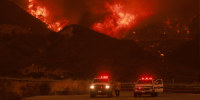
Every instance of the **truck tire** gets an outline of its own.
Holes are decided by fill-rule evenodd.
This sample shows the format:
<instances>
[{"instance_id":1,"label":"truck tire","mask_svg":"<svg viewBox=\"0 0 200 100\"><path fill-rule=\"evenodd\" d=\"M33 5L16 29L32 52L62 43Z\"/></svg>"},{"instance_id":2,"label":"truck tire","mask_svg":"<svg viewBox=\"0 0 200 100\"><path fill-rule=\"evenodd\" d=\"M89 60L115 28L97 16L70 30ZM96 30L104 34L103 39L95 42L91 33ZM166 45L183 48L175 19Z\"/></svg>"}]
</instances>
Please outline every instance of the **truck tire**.
<instances>
[{"instance_id":1,"label":"truck tire","mask_svg":"<svg viewBox=\"0 0 200 100\"><path fill-rule=\"evenodd\" d=\"M139 95L136 93L134 93L134 97L137 97Z\"/></svg>"},{"instance_id":2,"label":"truck tire","mask_svg":"<svg viewBox=\"0 0 200 100\"><path fill-rule=\"evenodd\" d=\"M157 93L154 94L156 98L158 95Z\"/></svg>"},{"instance_id":3,"label":"truck tire","mask_svg":"<svg viewBox=\"0 0 200 100\"><path fill-rule=\"evenodd\" d=\"M151 93L152 97L156 97L157 95L157 93L152 93L152 95Z\"/></svg>"},{"instance_id":4,"label":"truck tire","mask_svg":"<svg viewBox=\"0 0 200 100\"><path fill-rule=\"evenodd\" d=\"M140 97L143 95L140 93L137 95Z\"/></svg>"}]
</instances>

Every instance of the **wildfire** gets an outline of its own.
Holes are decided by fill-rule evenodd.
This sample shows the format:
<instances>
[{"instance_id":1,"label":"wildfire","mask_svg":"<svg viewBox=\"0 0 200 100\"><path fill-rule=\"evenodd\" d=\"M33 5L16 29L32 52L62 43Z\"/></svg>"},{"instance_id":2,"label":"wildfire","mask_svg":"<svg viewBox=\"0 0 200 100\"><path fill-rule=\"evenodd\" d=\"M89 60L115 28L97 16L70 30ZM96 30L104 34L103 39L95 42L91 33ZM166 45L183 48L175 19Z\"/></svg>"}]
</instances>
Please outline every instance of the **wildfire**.
<instances>
[{"instance_id":1,"label":"wildfire","mask_svg":"<svg viewBox=\"0 0 200 100\"><path fill-rule=\"evenodd\" d=\"M117 3L115 3L112 5L108 3L106 3L106 7L111 11L111 14L106 16L104 22L95 23L92 27L92 29L101 33L103 33L112 37L118 38L125 37L125 33L124 35L123 33L129 30L135 23L136 16L130 13L124 11L123 6L121 4Z\"/></svg>"},{"instance_id":2,"label":"wildfire","mask_svg":"<svg viewBox=\"0 0 200 100\"><path fill-rule=\"evenodd\" d=\"M27 10L30 14L44 22L46 25L47 23L47 27L52 30L56 32L57 32L63 29L63 27L67 25L69 22L68 20L64 19L58 19L60 20L52 18L52 15L50 11L43 5L37 0L28 0L28 10Z\"/></svg>"}]
</instances>

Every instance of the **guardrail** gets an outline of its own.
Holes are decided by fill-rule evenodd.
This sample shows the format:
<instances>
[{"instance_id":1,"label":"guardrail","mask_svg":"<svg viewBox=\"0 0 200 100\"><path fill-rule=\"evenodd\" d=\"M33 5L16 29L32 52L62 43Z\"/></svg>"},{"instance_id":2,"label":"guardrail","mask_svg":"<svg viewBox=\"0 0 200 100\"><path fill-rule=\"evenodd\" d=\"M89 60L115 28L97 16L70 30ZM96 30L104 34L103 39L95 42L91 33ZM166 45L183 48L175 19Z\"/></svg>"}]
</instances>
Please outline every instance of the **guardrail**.
<instances>
[{"instance_id":1,"label":"guardrail","mask_svg":"<svg viewBox=\"0 0 200 100\"><path fill-rule=\"evenodd\" d=\"M185 84L179 83L177 84L172 84L174 85L170 84L164 84L164 90L174 90L172 89L177 90L200 90L200 84L196 84L190 83L192 84ZM127 83L121 83L121 90L123 90L132 91L134 86L135 85L131 82Z\"/></svg>"},{"instance_id":2,"label":"guardrail","mask_svg":"<svg viewBox=\"0 0 200 100\"><path fill-rule=\"evenodd\" d=\"M164 85L164 90L168 90L166 91L171 90L169 91L174 90L200 90L200 83L198 84L190 83L192 84L186 83L188 84L178 83L173 84L167 83L165 84ZM12 81L27 82L63 82L66 80L60 80L44 79L24 79L14 78L4 77L0 77L0 80L7 80ZM132 82L121 82L121 90L128 91L132 91L134 86L134 83Z\"/></svg>"},{"instance_id":3,"label":"guardrail","mask_svg":"<svg viewBox=\"0 0 200 100\"><path fill-rule=\"evenodd\" d=\"M179 83L181 84L164 84L164 87L167 88L173 89L174 88L189 88L194 89L192 88L196 89L200 89L200 84L191 84L193 83L189 84L183 84Z\"/></svg>"}]
</instances>

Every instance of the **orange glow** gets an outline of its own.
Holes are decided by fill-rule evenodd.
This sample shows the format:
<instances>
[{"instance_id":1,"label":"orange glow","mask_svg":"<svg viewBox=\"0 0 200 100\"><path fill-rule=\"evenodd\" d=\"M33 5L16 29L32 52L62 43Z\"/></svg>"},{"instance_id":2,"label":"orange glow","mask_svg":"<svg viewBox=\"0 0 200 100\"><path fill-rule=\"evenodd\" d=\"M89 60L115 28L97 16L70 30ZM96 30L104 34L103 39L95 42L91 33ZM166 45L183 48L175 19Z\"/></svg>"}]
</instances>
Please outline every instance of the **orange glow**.
<instances>
[{"instance_id":1,"label":"orange glow","mask_svg":"<svg viewBox=\"0 0 200 100\"><path fill-rule=\"evenodd\" d=\"M92 29L101 33L103 33L109 36L117 38L124 37L124 31L126 31L130 29L135 23L136 16L135 15L124 11L123 6L121 4L117 3L112 4L106 3L105 3L107 8L111 11L111 14L106 16L104 22L95 23L92 27Z\"/></svg>"},{"instance_id":2,"label":"orange glow","mask_svg":"<svg viewBox=\"0 0 200 100\"><path fill-rule=\"evenodd\" d=\"M37 0L28 0L28 10L27 10L30 14L44 22L46 25L47 23L47 27L52 30L56 32L57 32L63 29L64 25L65 27L69 22L68 20L64 19L56 19L52 18L51 13L44 5L40 4L41 3Z\"/></svg>"},{"instance_id":3,"label":"orange glow","mask_svg":"<svg viewBox=\"0 0 200 100\"><path fill-rule=\"evenodd\" d=\"M165 57L165 54L160 54L160 56Z\"/></svg>"}]
</instances>

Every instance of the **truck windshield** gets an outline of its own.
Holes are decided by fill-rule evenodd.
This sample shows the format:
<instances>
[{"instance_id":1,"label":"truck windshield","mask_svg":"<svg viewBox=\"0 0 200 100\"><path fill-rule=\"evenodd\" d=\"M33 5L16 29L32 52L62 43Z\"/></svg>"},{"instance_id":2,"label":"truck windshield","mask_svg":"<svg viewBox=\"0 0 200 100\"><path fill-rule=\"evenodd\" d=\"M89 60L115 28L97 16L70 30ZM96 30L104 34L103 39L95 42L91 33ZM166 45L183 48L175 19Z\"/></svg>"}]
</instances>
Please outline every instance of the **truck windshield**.
<instances>
[{"instance_id":1,"label":"truck windshield","mask_svg":"<svg viewBox=\"0 0 200 100\"><path fill-rule=\"evenodd\" d=\"M140 80L136 83L139 84L152 84L152 80Z\"/></svg>"},{"instance_id":2,"label":"truck windshield","mask_svg":"<svg viewBox=\"0 0 200 100\"><path fill-rule=\"evenodd\" d=\"M96 83L100 83L109 82L109 80L107 79L94 79L94 81L92 82Z\"/></svg>"}]
</instances>

